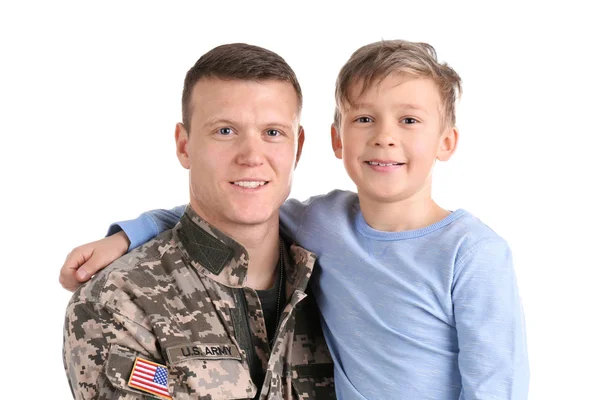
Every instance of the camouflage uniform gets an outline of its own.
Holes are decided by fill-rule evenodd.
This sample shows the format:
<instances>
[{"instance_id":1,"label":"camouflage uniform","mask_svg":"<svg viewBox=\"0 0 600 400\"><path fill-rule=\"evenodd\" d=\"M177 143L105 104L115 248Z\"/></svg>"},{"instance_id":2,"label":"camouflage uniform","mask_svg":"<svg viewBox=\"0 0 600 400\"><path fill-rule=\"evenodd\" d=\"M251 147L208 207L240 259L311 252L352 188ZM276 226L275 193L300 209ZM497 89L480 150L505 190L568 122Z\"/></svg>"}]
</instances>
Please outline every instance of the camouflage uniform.
<instances>
[{"instance_id":1,"label":"camouflage uniform","mask_svg":"<svg viewBox=\"0 0 600 400\"><path fill-rule=\"evenodd\" d=\"M168 391L174 399L253 399L257 390L250 376L250 363L259 363L266 375L259 399L334 399L332 362L324 340L314 299L307 286L315 261L315 255L293 244L285 253L286 301L272 348L268 342L262 310L256 291L243 286L247 272L248 256L244 248L203 220L189 207L176 227L114 262L76 292L68 305L64 333L64 362L71 388L77 399L143 399L160 398L129 387L128 380L137 356L168 366Z\"/></svg>"}]
</instances>

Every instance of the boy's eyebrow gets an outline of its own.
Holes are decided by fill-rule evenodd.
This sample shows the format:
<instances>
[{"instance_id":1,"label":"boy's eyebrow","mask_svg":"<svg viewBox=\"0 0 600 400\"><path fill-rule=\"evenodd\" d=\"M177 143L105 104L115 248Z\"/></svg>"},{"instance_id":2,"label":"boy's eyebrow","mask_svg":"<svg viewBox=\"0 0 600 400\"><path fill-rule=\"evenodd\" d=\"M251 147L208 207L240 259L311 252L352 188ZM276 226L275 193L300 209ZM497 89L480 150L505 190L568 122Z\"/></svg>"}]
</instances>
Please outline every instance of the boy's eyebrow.
<instances>
[{"instance_id":1,"label":"boy's eyebrow","mask_svg":"<svg viewBox=\"0 0 600 400\"><path fill-rule=\"evenodd\" d=\"M393 106L396 108L405 109L423 112L423 113L428 114L426 109L422 107L413 104L407 103L400 103ZM366 102L356 102L348 108L350 109L348 110L356 110L366 108L373 108L373 104Z\"/></svg>"}]
</instances>

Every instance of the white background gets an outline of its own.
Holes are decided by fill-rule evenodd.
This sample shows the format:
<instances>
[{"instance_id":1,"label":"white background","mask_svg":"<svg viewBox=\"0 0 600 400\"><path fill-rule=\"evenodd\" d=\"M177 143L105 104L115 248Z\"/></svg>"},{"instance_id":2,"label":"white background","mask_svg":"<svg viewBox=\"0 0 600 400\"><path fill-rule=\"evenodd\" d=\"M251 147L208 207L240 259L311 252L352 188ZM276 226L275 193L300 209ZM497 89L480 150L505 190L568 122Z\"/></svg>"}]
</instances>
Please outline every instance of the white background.
<instances>
[{"instance_id":1,"label":"white background","mask_svg":"<svg viewBox=\"0 0 600 400\"><path fill-rule=\"evenodd\" d=\"M429 42L464 79L464 95L457 114L461 137L455 158L436 167L433 197L447 209L466 208L506 238L512 246L527 323L531 371L530 399L600 399L598 280L600 237L598 230L598 168L600 85L598 58L600 32L596 12L576 1L501 3L375 1L349 2L222 2L56 2L1 1L0 10L0 156L2 228L0 237L2 278L1 302L2 398L29 399L69 399L70 394L61 359L63 316L70 295L58 285L58 271L71 247L102 237L110 221L131 218L150 208L166 208L187 202L187 175L175 157L173 131L180 118L180 97L184 75L200 55L219 44L242 41L262 46L281 54L297 72L306 97L303 118L307 139L292 195L301 198L339 188L354 188L329 146L329 125L332 117L334 81L338 70L356 48L373 41L398 38Z\"/></svg>"}]
</instances>

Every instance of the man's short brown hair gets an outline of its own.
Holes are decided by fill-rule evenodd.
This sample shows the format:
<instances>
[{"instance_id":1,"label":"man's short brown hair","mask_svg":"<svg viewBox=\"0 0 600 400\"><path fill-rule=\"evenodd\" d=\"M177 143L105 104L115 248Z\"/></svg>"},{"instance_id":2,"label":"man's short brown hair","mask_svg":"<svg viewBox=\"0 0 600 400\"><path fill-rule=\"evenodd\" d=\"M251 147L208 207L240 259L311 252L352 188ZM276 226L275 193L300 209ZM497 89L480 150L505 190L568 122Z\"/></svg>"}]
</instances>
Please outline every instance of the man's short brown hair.
<instances>
[{"instance_id":1,"label":"man's short brown hair","mask_svg":"<svg viewBox=\"0 0 600 400\"><path fill-rule=\"evenodd\" d=\"M194 86L201 78L216 78L226 80L263 81L270 80L284 81L291 84L296 92L299 113L302 107L302 92L295 73L282 57L271 51L260 47L242 43L235 43L218 46L203 55L186 74L182 98L182 121L188 132L191 127L191 116L192 112L191 97Z\"/></svg>"},{"instance_id":2,"label":"man's short brown hair","mask_svg":"<svg viewBox=\"0 0 600 400\"><path fill-rule=\"evenodd\" d=\"M427 43L412 42L400 40L383 40L362 47L355 51L350 58L342 68L337 78L335 95L336 99L336 109L334 119L335 126L339 128L341 115L340 111L346 105L353 106L353 101L350 97L350 89L354 83L362 83L360 96L372 85L378 83L392 73L406 74L418 78L431 78L438 86L442 104L442 126L454 126L456 122L456 102L462 92L460 76L445 63L438 62L435 49Z\"/></svg>"}]
</instances>

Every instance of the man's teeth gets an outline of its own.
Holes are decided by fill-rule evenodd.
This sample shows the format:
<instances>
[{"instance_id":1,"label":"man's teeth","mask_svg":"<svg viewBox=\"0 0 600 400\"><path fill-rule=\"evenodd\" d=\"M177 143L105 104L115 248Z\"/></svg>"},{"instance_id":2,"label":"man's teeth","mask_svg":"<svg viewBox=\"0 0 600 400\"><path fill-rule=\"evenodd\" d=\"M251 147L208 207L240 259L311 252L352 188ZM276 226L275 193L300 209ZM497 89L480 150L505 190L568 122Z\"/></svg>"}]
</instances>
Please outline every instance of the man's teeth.
<instances>
[{"instance_id":1,"label":"man's teeth","mask_svg":"<svg viewBox=\"0 0 600 400\"><path fill-rule=\"evenodd\" d=\"M369 166L370 165L383 166L388 166L399 165L402 163L381 163L370 161L368 161Z\"/></svg>"},{"instance_id":2,"label":"man's teeth","mask_svg":"<svg viewBox=\"0 0 600 400\"><path fill-rule=\"evenodd\" d=\"M239 181L235 182L232 182L236 185L246 188L254 188L265 185L268 182L264 181Z\"/></svg>"}]
</instances>

